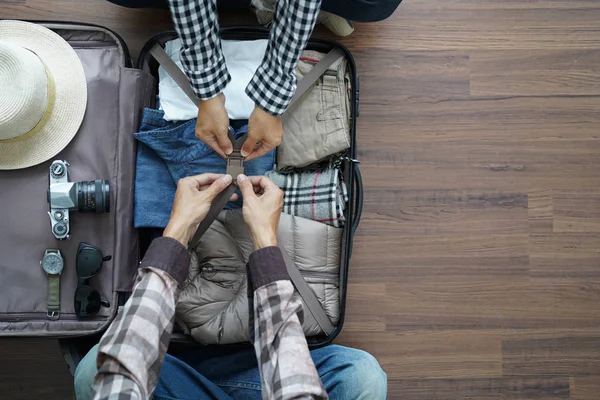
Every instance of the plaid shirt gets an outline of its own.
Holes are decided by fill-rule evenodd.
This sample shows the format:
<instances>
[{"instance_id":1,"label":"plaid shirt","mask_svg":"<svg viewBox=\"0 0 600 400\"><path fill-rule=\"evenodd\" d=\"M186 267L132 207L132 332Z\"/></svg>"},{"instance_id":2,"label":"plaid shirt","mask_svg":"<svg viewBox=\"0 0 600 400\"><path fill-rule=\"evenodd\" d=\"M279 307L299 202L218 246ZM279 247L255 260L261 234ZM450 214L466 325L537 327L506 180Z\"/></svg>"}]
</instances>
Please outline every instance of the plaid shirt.
<instances>
[{"instance_id":1,"label":"plaid shirt","mask_svg":"<svg viewBox=\"0 0 600 400\"><path fill-rule=\"evenodd\" d=\"M296 89L295 69L301 54L313 30L322 0L278 0L265 55L261 64L246 88L247 95L262 109L273 115L280 115L284 113ZM222 92L231 79L227 70L220 42L217 6L217 0L169 0L170 6L176 29L183 43L181 58L184 69L197 96L201 99L210 99Z\"/></svg>"},{"instance_id":2,"label":"plaid shirt","mask_svg":"<svg viewBox=\"0 0 600 400\"><path fill-rule=\"evenodd\" d=\"M98 369L93 388L95 399L147 399L151 398L157 383L172 331L178 288L186 278L190 260L186 248L174 239L160 237L152 243L140 267L132 295L120 313L100 340L99 352L97 361ZM260 371L263 399L327 399L327 395L312 360L301 325L302 306L287 273L281 252L278 247L267 247L252 253L248 265L248 276L254 290L250 312L255 315L253 322L253 339Z\"/></svg>"}]
</instances>

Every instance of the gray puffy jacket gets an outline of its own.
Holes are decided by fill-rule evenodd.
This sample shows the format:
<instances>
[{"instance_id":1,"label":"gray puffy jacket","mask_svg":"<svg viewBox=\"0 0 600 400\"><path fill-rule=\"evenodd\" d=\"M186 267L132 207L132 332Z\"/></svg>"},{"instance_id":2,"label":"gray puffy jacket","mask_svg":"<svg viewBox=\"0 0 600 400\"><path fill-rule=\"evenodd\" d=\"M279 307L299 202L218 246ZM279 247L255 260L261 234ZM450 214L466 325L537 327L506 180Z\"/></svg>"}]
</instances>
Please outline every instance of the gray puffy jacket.
<instances>
[{"instance_id":1,"label":"gray puffy jacket","mask_svg":"<svg viewBox=\"0 0 600 400\"><path fill-rule=\"evenodd\" d=\"M248 294L246 264L253 248L248 227L244 222L241 209L223 211L203 236L193 253L189 276L182 290L176 309L176 319L183 330L199 342L205 344L246 342L250 339L248 330L249 322ZM339 260L342 229L333 227L303 218L282 214L278 235L279 244L291 257L325 309L333 324L337 325L339 314ZM313 336L323 332L305 307L303 327L306 336Z\"/></svg>"}]
</instances>

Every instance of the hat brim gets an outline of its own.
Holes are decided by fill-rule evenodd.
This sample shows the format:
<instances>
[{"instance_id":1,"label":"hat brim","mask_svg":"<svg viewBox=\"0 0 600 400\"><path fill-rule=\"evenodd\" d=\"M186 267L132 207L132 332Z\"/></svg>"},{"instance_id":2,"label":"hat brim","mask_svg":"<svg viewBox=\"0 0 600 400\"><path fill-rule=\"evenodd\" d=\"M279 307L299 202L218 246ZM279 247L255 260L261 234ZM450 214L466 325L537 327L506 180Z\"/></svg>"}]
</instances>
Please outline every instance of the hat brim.
<instances>
[{"instance_id":1,"label":"hat brim","mask_svg":"<svg viewBox=\"0 0 600 400\"><path fill-rule=\"evenodd\" d=\"M22 169L36 165L48 160L55 156L67 146L77 133L84 117L87 104L87 85L84 70L81 62L74 50L62 37L50 30L39 25L21 21L5 20L0 22L0 39L31 50L42 60L54 80L55 94L54 105L48 119L42 128L34 134L21 140L11 141L0 141L0 170Z\"/></svg>"}]
</instances>

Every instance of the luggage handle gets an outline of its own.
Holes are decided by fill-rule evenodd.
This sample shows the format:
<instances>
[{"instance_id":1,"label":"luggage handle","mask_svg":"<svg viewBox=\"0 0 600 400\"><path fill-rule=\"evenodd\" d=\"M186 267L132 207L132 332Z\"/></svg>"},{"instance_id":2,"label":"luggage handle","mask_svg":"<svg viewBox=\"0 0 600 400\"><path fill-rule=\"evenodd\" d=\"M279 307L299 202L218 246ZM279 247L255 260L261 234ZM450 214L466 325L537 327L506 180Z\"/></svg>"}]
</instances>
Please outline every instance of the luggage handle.
<instances>
[{"instance_id":1,"label":"luggage handle","mask_svg":"<svg viewBox=\"0 0 600 400\"><path fill-rule=\"evenodd\" d=\"M362 214L363 208L364 194L362 182L362 178L358 164L354 162L354 179L353 183L355 187L354 211L352 225L352 235L353 237L358 228Z\"/></svg>"}]
</instances>

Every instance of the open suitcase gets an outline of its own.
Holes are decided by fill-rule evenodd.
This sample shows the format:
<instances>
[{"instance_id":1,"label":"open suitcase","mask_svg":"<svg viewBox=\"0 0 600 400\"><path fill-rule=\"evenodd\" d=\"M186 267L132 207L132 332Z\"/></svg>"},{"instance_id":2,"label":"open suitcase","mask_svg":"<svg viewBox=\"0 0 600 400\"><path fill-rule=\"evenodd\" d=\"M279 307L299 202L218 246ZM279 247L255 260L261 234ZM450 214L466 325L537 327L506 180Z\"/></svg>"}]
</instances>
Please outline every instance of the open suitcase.
<instances>
[{"instance_id":1,"label":"open suitcase","mask_svg":"<svg viewBox=\"0 0 600 400\"><path fill-rule=\"evenodd\" d=\"M117 34L104 27L74 23L40 22L66 39L75 49L83 64L88 84L88 104L84 121L78 134L68 147L54 158L70 162L69 181L109 179L111 194L110 214L73 213L71 223L71 239L58 242L51 233L46 196L51 160L31 168L14 171L0 171L0 198L5 206L0 217L0 336L72 337L101 333L115 317L119 306L124 304L131 289L137 266L149 239L143 229L138 231L133 228L133 198L136 146L133 136L139 124L143 107L154 107L156 103L158 64L149 51L156 43L162 44L177 37L175 31L158 34L145 45L138 59L137 68L133 68L127 47ZM312 347L329 344L340 332L344 321L346 289L353 237L358 225L362 209L362 185L356 160L356 118L358 114L359 81L353 57L347 49L335 41L312 38L306 48L323 52L338 48L346 55L351 76L350 128L351 146L341 167L348 187L349 204L346 209L346 225L343 231L340 261L340 320L331 334L307 338ZM112 255L112 260L104 263L103 271L89 282L111 305L92 318L80 320L75 317L73 297L78 282L75 270L76 251L80 242L87 242L100 248L105 255ZM61 319L49 320L46 309L47 277L39 264L46 249L59 249L66 261L61 280ZM268 38L268 30L257 27L222 28L222 39L251 40ZM189 344L197 343L185 335L175 332L172 340Z\"/></svg>"}]
</instances>

